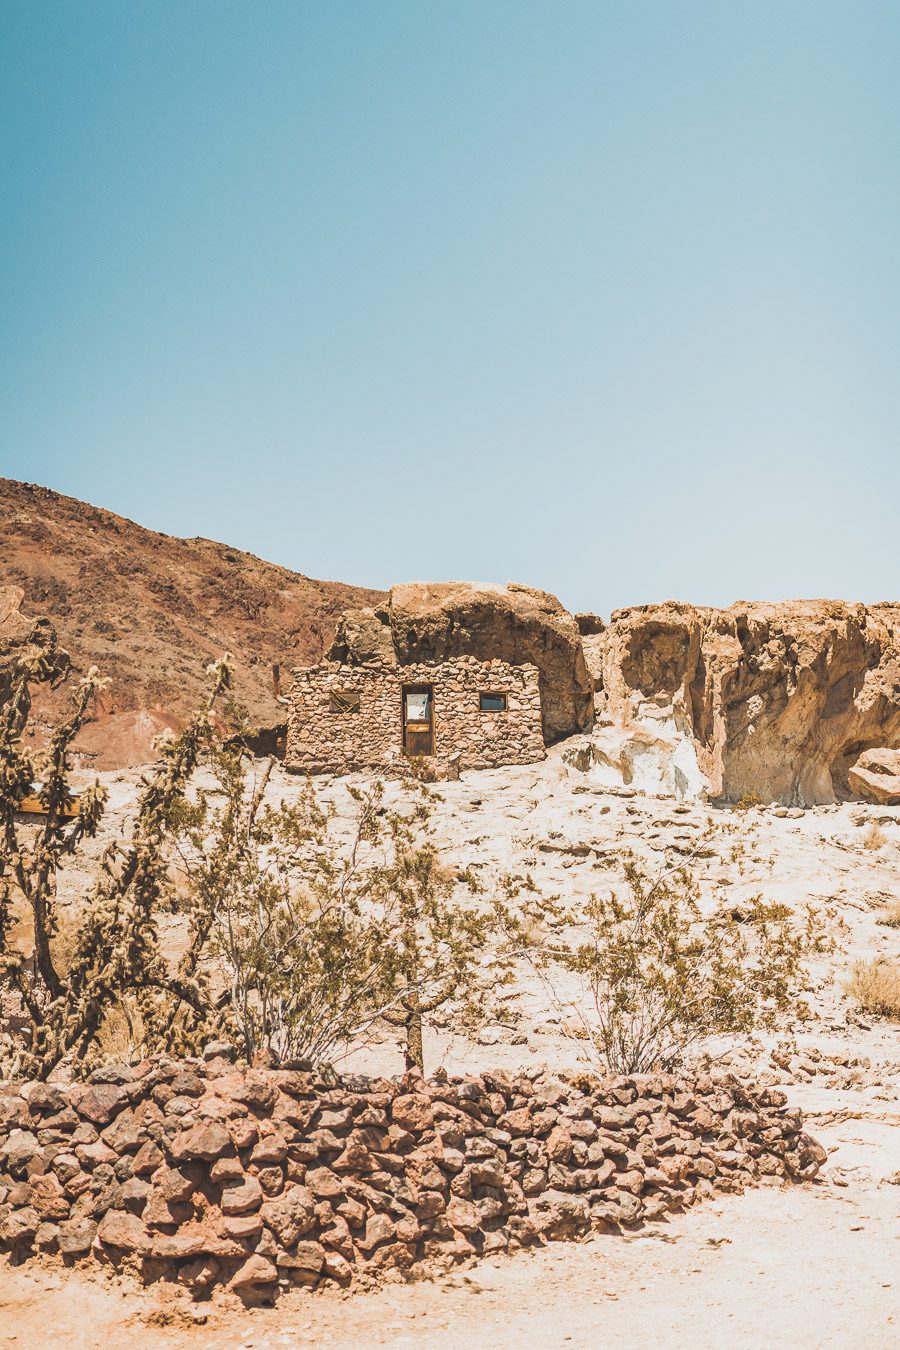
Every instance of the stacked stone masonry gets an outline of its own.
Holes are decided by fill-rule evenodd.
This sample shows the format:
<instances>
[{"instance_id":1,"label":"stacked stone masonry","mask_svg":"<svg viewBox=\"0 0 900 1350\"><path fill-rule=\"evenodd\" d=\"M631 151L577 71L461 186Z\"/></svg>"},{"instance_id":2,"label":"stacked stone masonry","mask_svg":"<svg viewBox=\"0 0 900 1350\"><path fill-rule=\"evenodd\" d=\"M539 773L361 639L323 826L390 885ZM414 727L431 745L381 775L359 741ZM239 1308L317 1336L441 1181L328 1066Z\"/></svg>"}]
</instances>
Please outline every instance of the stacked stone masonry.
<instances>
[{"instance_id":1,"label":"stacked stone masonry","mask_svg":"<svg viewBox=\"0 0 900 1350\"><path fill-rule=\"evenodd\" d=\"M402 698L404 686L426 685L433 688L434 730L434 756L441 761L455 760L463 770L535 762L545 758L538 670L532 665L512 665L500 660L479 661L471 657L461 657L441 662L425 662L399 666L367 665L351 666L332 661L294 671L285 764L294 771L344 773L364 767L391 767L403 754ZM483 711L480 706L481 693L504 694L507 703L505 711ZM341 711L332 697L335 693L359 702L354 710Z\"/></svg>"},{"instance_id":2,"label":"stacked stone masonry","mask_svg":"<svg viewBox=\"0 0 900 1350\"><path fill-rule=\"evenodd\" d=\"M132 1270L143 1282L174 1281L202 1299L222 1285L248 1301L269 1300L283 1287L369 1280L390 1267L408 1273L543 1242L636 1225L720 1191L814 1177L826 1156L803 1131L801 1116L776 1089L750 1091L733 1078L613 1077L570 1085L544 1075L377 1079L309 1069L254 1070L234 1067L228 1046L215 1044L201 1060L154 1060L97 1071L87 1083L63 1086L34 1082L0 1084L0 1246L15 1262L44 1253Z\"/></svg>"}]
</instances>

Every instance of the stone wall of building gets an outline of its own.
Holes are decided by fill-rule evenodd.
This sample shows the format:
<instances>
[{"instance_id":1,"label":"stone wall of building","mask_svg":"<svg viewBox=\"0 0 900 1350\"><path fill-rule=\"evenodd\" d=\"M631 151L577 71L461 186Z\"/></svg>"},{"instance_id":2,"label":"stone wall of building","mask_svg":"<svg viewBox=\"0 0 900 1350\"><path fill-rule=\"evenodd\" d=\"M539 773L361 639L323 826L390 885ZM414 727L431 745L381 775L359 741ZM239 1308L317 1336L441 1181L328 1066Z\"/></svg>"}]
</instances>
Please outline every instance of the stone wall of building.
<instances>
[{"instance_id":1,"label":"stone wall of building","mask_svg":"<svg viewBox=\"0 0 900 1350\"><path fill-rule=\"evenodd\" d=\"M216 1042L201 1059L157 1059L99 1069L86 1084L0 1083L0 1250L17 1262L39 1254L126 1268L145 1282L172 1280L202 1299L222 1285L245 1299L270 1299L292 1284L325 1285L370 1279L391 1267L407 1273L548 1241L637 1226L719 1192L814 1177L827 1156L804 1132L801 1114L775 1089L748 1090L734 1078L679 1080L666 1074L565 1083L542 1073L395 1079L338 1076L329 1069L255 1070L234 1066L230 1047Z\"/></svg>"},{"instance_id":2,"label":"stone wall of building","mask_svg":"<svg viewBox=\"0 0 900 1350\"><path fill-rule=\"evenodd\" d=\"M458 757L459 767L466 769L535 762L545 757L538 670L532 665L512 665L499 660L481 662L471 657L459 657L443 662L424 662L391 667L375 664L351 666L332 661L294 671L285 760L287 768L303 772L348 772L361 767L388 767L399 760L403 751L402 699L404 686L421 684L434 686L434 756L441 761ZM481 692L504 693L508 706L504 712L481 711L478 698ZM337 709L333 695L358 697L358 707L350 712Z\"/></svg>"}]
</instances>

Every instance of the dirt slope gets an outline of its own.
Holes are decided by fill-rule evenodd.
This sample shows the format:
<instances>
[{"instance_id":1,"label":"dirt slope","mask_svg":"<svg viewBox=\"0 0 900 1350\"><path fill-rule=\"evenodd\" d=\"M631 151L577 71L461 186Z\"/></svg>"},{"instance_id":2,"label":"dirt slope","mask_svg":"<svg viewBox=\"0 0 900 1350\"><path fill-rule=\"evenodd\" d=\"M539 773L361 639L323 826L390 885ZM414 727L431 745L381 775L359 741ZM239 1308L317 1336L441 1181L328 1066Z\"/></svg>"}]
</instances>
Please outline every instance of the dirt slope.
<instances>
[{"instance_id":1,"label":"dirt slope","mask_svg":"<svg viewBox=\"0 0 900 1350\"><path fill-rule=\"evenodd\" d=\"M284 676L293 665L317 660L332 639L337 617L344 608L378 603L382 592L311 579L209 539L177 539L144 528L124 518L38 486L0 478L0 585L18 585L23 591L22 612L50 617L77 673L95 663L112 680L96 722L83 735L81 748L99 768L146 762L153 737L165 726L180 724L201 698L206 663L227 650L232 653L240 698L255 724L265 728L285 719L273 695L272 664L279 663ZM56 715L65 695L43 695L37 706L38 718Z\"/></svg>"}]
</instances>

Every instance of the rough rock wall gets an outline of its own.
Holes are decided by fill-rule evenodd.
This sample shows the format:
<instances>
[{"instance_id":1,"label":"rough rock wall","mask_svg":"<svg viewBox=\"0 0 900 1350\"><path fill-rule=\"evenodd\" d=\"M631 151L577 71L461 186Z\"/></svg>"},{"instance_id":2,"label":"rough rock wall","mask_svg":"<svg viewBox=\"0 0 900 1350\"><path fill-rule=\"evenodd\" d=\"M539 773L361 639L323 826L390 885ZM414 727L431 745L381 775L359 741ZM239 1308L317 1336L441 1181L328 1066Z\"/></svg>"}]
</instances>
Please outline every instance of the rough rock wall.
<instances>
[{"instance_id":1,"label":"rough rock wall","mask_svg":"<svg viewBox=\"0 0 900 1350\"><path fill-rule=\"evenodd\" d=\"M280 1287L350 1281L392 1267L411 1273L424 1263L438 1264L657 1218L720 1190L739 1191L749 1183L813 1177L826 1158L822 1148L803 1133L800 1111L784 1109L785 1095L769 1088L752 1094L734 1079L681 1082L668 1075L598 1079L585 1090L537 1075L384 1080L299 1070L235 1070L227 1046L216 1044L199 1060L155 1060L96 1072L89 1083L64 1087L33 1082L0 1084L0 1248L17 1260L42 1252L130 1267L144 1280L177 1280L200 1299L222 1283L246 1299L271 1298Z\"/></svg>"},{"instance_id":2,"label":"rough rock wall","mask_svg":"<svg viewBox=\"0 0 900 1350\"><path fill-rule=\"evenodd\" d=\"M404 666L345 666L332 662L294 672L285 763L289 769L304 772L346 772L365 766L374 767L395 765L402 753L402 685L425 683L434 687L434 752L440 761L457 757L461 769L540 761L545 755L541 724L541 703L538 674L533 666L511 666L500 660L481 662L462 656L442 663L422 662ZM480 691L506 693L507 711L482 711L479 706ZM359 694L358 710L336 710L330 696L333 690Z\"/></svg>"},{"instance_id":3,"label":"rough rock wall","mask_svg":"<svg viewBox=\"0 0 900 1350\"><path fill-rule=\"evenodd\" d=\"M721 611L674 603L615 611L603 632L583 637L585 652L595 680L598 731L597 752L598 772L619 770L628 782L629 759L642 762L649 777L672 778L676 792L697 796L701 791L735 800L749 792L788 804L807 805L855 796L848 772L862 753L871 749L900 747L900 604L858 605L826 601L802 601L782 604L740 604Z\"/></svg>"},{"instance_id":4,"label":"rough rock wall","mask_svg":"<svg viewBox=\"0 0 900 1350\"><path fill-rule=\"evenodd\" d=\"M591 727L593 716L593 683L585 661L581 637L574 617L549 593L513 584L505 586L450 582L446 583L417 583L393 586L387 604L371 609L352 610L343 614L328 658L348 663L445 661L465 655L484 661L495 657L512 665L533 664L539 671L544 738L549 743Z\"/></svg>"}]
</instances>

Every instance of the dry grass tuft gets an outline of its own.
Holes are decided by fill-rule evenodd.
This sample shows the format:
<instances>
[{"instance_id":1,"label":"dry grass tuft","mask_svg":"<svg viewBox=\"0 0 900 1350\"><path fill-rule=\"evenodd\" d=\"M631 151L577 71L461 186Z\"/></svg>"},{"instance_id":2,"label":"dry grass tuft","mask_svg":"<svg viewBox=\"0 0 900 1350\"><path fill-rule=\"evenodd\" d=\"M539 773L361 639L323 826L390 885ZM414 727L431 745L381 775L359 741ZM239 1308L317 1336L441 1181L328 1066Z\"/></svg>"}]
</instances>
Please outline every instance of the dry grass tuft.
<instances>
[{"instance_id":1,"label":"dry grass tuft","mask_svg":"<svg viewBox=\"0 0 900 1350\"><path fill-rule=\"evenodd\" d=\"M887 837L877 821L873 821L870 825L865 834L862 841L864 847L870 850L879 850L887 841Z\"/></svg>"},{"instance_id":2,"label":"dry grass tuft","mask_svg":"<svg viewBox=\"0 0 900 1350\"><path fill-rule=\"evenodd\" d=\"M847 990L856 1001L864 1012L900 1021L900 965L882 958L857 961L853 967Z\"/></svg>"},{"instance_id":3,"label":"dry grass tuft","mask_svg":"<svg viewBox=\"0 0 900 1350\"><path fill-rule=\"evenodd\" d=\"M890 901L879 917L878 922L883 925L896 928L900 928L900 897L897 897Z\"/></svg>"}]
</instances>

